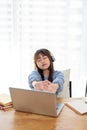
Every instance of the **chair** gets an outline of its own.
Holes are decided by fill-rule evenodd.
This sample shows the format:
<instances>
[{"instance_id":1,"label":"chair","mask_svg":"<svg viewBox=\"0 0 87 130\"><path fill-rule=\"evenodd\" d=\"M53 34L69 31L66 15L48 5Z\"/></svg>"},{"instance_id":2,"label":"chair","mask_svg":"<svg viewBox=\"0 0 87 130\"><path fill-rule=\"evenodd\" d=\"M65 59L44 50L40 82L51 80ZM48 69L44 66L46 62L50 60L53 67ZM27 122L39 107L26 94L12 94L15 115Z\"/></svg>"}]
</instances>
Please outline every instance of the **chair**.
<instances>
[{"instance_id":1,"label":"chair","mask_svg":"<svg viewBox=\"0 0 87 130\"><path fill-rule=\"evenodd\" d=\"M87 80L86 82L86 86L85 93L85 97L87 97Z\"/></svg>"},{"instance_id":2,"label":"chair","mask_svg":"<svg viewBox=\"0 0 87 130\"><path fill-rule=\"evenodd\" d=\"M64 75L64 80L63 91L58 94L58 97L65 97L63 98L71 97L72 96L72 92L71 88L72 86L72 82L70 80L70 69L66 69L66 70L61 71Z\"/></svg>"}]
</instances>

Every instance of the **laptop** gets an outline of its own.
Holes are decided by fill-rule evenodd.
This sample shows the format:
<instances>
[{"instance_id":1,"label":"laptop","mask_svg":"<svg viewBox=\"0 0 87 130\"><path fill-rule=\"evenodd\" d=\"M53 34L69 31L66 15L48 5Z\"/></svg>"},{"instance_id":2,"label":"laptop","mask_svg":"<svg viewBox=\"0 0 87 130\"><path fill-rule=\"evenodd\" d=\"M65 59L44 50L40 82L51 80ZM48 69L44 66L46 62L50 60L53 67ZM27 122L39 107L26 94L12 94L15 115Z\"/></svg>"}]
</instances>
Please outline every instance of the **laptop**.
<instances>
[{"instance_id":1,"label":"laptop","mask_svg":"<svg viewBox=\"0 0 87 130\"><path fill-rule=\"evenodd\" d=\"M56 100L56 94L54 93L44 92L46 91L32 90L27 89L15 88L11 87L9 88L11 97L13 104L13 108L17 111L27 112L39 114L44 115L56 117L59 115L64 105L63 103L58 103L57 105Z\"/></svg>"}]
</instances>

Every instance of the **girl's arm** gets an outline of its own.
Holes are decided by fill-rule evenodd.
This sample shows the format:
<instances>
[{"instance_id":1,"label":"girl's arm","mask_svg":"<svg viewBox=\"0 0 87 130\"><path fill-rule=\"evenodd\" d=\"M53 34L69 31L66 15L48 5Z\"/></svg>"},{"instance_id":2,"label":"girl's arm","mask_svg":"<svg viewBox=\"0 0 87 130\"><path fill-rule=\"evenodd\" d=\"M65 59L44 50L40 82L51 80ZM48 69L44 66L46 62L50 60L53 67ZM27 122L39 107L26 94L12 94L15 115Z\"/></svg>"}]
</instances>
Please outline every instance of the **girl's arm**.
<instances>
[{"instance_id":1,"label":"girl's arm","mask_svg":"<svg viewBox=\"0 0 87 130\"><path fill-rule=\"evenodd\" d=\"M55 71L53 77L53 82L51 83L55 84L59 84L57 85L59 86L56 93L57 94L63 90L64 78L64 74L63 73L59 71Z\"/></svg>"},{"instance_id":2,"label":"girl's arm","mask_svg":"<svg viewBox=\"0 0 87 130\"><path fill-rule=\"evenodd\" d=\"M34 85L32 84L35 80L35 82L41 81L41 77L39 73L37 72L39 71L32 71L32 73L28 76L28 80L29 86L30 88L34 88ZM35 83L34 82L34 84L35 84Z\"/></svg>"}]
</instances>

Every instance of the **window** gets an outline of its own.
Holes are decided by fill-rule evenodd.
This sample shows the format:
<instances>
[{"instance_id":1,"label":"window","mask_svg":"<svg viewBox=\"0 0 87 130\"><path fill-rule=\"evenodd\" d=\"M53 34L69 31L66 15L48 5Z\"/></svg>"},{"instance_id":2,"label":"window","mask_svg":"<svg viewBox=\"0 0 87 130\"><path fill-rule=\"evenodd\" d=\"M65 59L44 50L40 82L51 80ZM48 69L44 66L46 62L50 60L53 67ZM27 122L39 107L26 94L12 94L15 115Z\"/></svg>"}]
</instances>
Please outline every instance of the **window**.
<instances>
[{"instance_id":1,"label":"window","mask_svg":"<svg viewBox=\"0 0 87 130\"><path fill-rule=\"evenodd\" d=\"M85 56L84 52L86 40L86 35L84 38L85 28L86 26L87 28L86 22L87 24L85 9L86 11L86 6L87 4L85 0L30 0L7 0L9 1L4 0L0 2L0 27L2 28L0 31L0 41L1 64L1 72L0 77L2 82L1 82L0 86L2 86L3 90L1 91L8 89L9 86L20 87L24 87L24 88L28 87L28 80L27 78L29 74L33 68L33 55L35 51L39 48L48 48L53 54L56 60L54 64L55 65L55 69L62 70L68 68L72 69L71 70L71 77L73 88L73 96L82 95L82 93L76 93L76 89L80 91L82 87L83 86L79 87L82 82L81 79L79 83L79 79L85 78L86 76L85 69L87 69L83 67L85 63ZM85 25L84 23L85 20Z\"/></svg>"}]
</instances>

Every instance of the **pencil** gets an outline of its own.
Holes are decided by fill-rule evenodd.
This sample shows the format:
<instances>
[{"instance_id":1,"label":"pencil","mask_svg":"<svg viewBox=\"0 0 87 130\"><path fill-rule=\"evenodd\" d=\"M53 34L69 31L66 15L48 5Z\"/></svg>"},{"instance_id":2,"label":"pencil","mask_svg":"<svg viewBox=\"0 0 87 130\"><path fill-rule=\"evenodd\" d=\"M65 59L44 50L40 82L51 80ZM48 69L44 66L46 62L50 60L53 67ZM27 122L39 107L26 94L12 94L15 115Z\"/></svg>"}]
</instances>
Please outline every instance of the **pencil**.
<instances>
[{"instance_id":1,"label":"pencil","mask_svg":"<svg viewBox=\"0 0 87 130\"><path fill-rule=\"evenodd\" d=\"M0 110L6 111L5 110L12 107L14 105L5 106L1 106L0 104Z\"/></svg>"}]
</instances>

